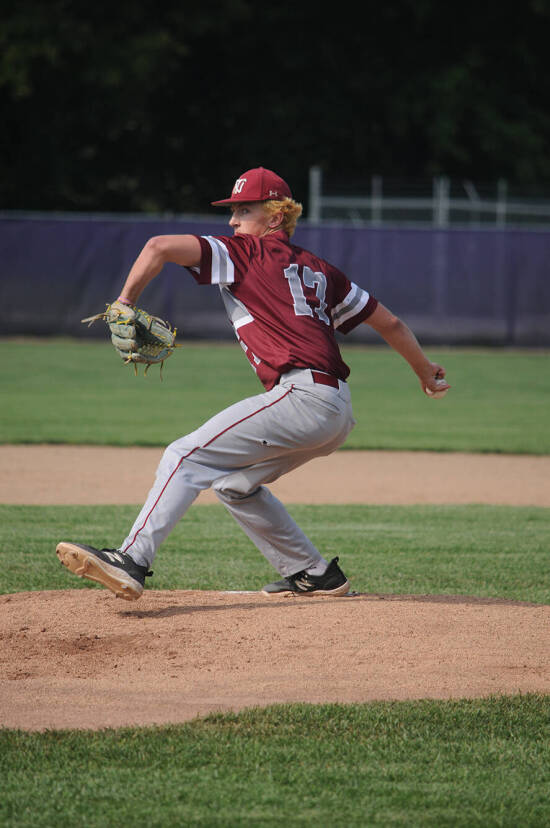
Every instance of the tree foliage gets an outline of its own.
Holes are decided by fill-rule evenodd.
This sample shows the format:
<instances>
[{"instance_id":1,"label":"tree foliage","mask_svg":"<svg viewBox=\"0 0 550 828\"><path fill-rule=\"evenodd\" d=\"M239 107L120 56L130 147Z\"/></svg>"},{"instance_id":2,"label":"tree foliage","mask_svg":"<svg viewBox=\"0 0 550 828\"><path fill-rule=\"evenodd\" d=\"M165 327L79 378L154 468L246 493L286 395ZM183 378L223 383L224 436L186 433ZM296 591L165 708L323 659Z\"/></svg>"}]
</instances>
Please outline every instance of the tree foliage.
<instances>
[{"instance_id":1,"label":"tree foliage","mask_svg":"<svg viewBox=\"0 0 550 828\"><path fill-rule=\"evenodd\" d=\"M3 121L0 201L4 209L208 212L210 200L224 196L239 173L257 164L273 168L289 180L298 198L306 200L308 167L317 163L329 174L367 179L372 174L413 179L440 174L489 181L502 177L524 189L550 186L550 83L548 47L550 40L550 0L526 0L522 3L445 4L430 0L393 0L389 3L339 3L324 9L310 0L269 5L247 0L204 0L199 4L170 0L84 4L68 0L4 0L3 24L0 28L0 113Z\"/></svg>"}]
</instances>

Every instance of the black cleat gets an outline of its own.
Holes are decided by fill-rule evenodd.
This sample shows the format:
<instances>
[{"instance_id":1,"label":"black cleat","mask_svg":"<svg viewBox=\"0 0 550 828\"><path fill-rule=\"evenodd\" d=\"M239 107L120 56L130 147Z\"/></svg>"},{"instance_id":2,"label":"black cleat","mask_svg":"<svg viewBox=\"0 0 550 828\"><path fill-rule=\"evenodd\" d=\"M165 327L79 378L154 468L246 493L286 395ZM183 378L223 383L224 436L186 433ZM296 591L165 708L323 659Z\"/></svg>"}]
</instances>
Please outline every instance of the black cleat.
<instances>
[{"instance_id":1,"label":"black cleat","mask_svg":"<svg viewBox=\"0 0 550 828\"><path fill-rule=\"evenodd\" d=\"M323 574L319 576L315 576L302 571L276 582L266 585L262 590L263 594L270 596L287 593L306 595L316 594L338 596L347 594L350 587L348 580L338 565L338 556L332 560Z\"/></svg>"},{"instance_id":2,"label":"black cleat","mask_svg":"<svg viewBox=\"0 0 550 828\"><path fill-rule=\"evenodd\" d=\"M66 542L60 542L56 549L57 556L63 565L76 575L96 582L108 588L118 597L128 600L137 600L142 595L145 578L153 574L145 567L137 565L129 555L116 549L106 549L98 550L90 546Z\"/></svg>"}]
</instances>

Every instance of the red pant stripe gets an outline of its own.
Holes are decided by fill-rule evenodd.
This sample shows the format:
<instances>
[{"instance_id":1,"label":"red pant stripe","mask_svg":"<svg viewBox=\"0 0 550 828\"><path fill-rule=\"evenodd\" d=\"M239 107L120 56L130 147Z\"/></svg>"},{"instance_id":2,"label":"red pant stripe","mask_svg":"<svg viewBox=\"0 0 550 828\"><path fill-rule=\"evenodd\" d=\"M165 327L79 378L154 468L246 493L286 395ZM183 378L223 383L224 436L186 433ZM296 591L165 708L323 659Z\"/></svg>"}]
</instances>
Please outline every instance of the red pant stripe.
<instances>
[{"instance_id":1,"label":"red pant stripe","mask_svg":"<svg viewBox=\"0 0 550 828\"><path fill-rule=\"evenodd\" d=\"M287 391L281 397L246 416L228 426L205 443L204 446L197 446L181 458L166 482L154 503L148 513L143 523L136 532L132 540L125 549L120 551L127 552L135 542L139 534L144 528L148 520L161 498L171 480L180 467L184 460L188 458L195 452L201 448L204 448L210 445L217 439L236 426L278 403L282 400L293 390L293 385L292 387Z\"/></svg>"}]
</instances>

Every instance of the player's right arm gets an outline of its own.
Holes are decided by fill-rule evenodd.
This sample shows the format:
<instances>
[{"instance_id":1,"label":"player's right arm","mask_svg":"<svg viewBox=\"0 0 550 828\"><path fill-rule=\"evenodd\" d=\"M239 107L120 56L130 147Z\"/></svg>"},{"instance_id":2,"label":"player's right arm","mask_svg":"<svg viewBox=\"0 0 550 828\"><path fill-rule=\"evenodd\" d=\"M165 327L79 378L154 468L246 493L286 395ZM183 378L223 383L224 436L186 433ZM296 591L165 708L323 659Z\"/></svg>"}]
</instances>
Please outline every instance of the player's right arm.
<instances>
[{"instance_id":1,"label":"player's right arm","mask_svg":"<svg viewBox=\"0 0 550 828\"><path fill-rule=\"evenodd\" d=\"M440 391L451 386L442 386L435 381L445 376L445 369L439 364L432 362L428 359L410 328L400 319L379 302L375 310L364 322L378 332L392 348L406 360L418 377L424 392L428 389L432 391Z\"/></svg>"},{"instance_id":2,"label":"player's right arm","mask_svg":"<svg viewBox=\"0 0 550 828\"><path fill-rule=\"evenodd\" d=\"M121 293L125 300L135 304L144 289L161 270L166 263L173 263L188 267L194 267L199 265L201 260L201 246L197 237L192 235L164 235L150 238L144 246L134 263L129 273Z\"/></svg>"}]
</instances>

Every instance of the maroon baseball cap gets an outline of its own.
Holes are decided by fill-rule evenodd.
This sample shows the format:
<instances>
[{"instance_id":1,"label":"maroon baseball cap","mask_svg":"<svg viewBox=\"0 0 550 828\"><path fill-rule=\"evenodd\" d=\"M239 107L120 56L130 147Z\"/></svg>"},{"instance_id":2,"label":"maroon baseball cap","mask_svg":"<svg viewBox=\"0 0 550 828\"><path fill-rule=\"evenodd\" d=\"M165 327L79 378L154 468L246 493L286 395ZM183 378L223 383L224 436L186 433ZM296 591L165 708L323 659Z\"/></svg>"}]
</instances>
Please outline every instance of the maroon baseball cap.
<instances>
[{"instance_id":1,"label":"maroon baseball cap","mask_svg":"<svg viewBox=\"0 0 550 828\"><path fill-rule=\"evenodd\" d=\"M271 170L259 167L243 173L235 182L230 198L212 202L213 206L220 206L232 204L238 202L253 202L271 200L281 200L287 197L292 198L291 190L284 180Z\"/></svg>"}]
</instances>

